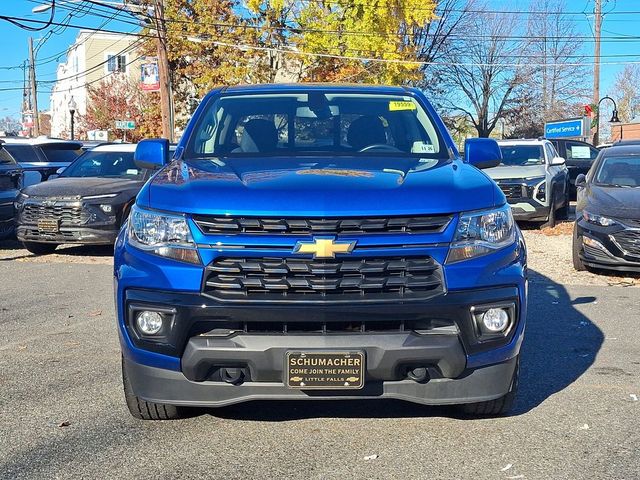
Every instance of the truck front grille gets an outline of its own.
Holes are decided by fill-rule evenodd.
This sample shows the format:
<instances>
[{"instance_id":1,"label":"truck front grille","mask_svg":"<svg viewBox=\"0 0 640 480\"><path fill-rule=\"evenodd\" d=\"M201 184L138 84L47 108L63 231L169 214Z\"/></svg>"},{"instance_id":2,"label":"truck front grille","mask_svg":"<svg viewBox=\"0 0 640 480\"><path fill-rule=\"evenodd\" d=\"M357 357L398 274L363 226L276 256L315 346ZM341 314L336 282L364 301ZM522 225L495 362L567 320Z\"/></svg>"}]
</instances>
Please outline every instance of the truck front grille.
<instances>
[{"instance_id":1,"label":"truck front grille","mask_svg":"<svg viewBox=\"0 0 640 480\"><path fill-rule=\"evenodd\" d=\"M81 206L63 205L46 206L41 204L33 203L29 203L25 205L21 215L22 222L28 224L36 224L39 219L55 219L59 220L61 225L80 225L86 223L88 216L83 210Z\"/></svg>"},{"instance_id":2,"label":"truck front grille","mask_svg":"<svg viewBox=\"0 0 640 480\"><path fill-rule=\"evenodd\" d=\"M622 249L625 254L636 257L640 257L640 231L627 230L623 230L612 235L619 247Z\"/></svg>"},{"instance_id":3,"label":"truck front grille","mask_svg":"<svg viewBox=\"0 0 640 480\"><path fill-rule=\"evenodd\" d=\"M300 258L219 258L207 267L202 292L220 300L299 302L349 302L406 299L420 299L429 298L442 293L444 289L441 267L432 257L396 257L319 260Z\"/></svg>"},{"instance_id":4,"label":"truck front grille","mask_svg":"<svg viewBox=\"0 0 640 480\"><path fill-rule=\"evenodd\" d=\"M443 231L452 219L452 215L444 215L409 217L364 218L290 218L236 217L220 217L196 215L192 218L204 234L262 234L295 235L310 235L325 234L329 235L350 234L405 233L435 233Z\"/></svg>"},{"instance_id":5,"label":"truck front grille","mask_svg":"<svg viewBox=\"0 0 640 480\"><path fill-rule=\"evenodd\" d=\"M526 187L520 184L515 184L499 183L498 185L505 195L507 199L511 199L526 198L527 194L526 193Z\"/></svg>"}]
</instances>

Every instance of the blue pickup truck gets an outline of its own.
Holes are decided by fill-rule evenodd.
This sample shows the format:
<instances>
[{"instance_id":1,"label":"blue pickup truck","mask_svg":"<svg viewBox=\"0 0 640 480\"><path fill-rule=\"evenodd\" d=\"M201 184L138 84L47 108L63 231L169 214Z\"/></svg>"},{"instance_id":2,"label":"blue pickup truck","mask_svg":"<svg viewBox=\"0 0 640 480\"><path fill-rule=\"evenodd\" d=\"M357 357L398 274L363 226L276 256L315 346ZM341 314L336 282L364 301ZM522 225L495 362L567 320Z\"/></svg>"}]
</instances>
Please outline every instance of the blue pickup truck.
<instances>
[{"instance_id":1,"label":"blue pickup truck","mask_svg":"<svg viewBox=\"0 0 640 480\"><path fill-rule=\"evenodd\" d=\"M215 407L253 400L400 399L423 404L458 405L470 415L502 415L512 407L518 383L519 355L526 319L526 247L503 193L481 169L498 165L501 155L495 140L468 139L463 159L433 107L418 89L396 87L313 85L263 85L225 88L210 92L195 112L173 156L166 140L145 140L138 145L135 156L138 167L159 169L141 190L115 245L115 291L126 403L134 417L150 420L180 418L188 407Z\"/></svg>"}]
</instances>

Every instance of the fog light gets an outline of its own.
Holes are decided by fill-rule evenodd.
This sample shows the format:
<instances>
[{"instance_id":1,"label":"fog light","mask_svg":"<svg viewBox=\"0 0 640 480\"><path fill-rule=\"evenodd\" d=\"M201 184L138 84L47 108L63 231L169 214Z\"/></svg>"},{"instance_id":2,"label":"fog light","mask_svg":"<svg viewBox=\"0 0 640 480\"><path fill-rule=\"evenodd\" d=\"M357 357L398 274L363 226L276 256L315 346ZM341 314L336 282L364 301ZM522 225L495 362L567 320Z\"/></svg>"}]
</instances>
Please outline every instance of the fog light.
<instances>
[{"instance_id":1,"label":"fog light","mask_svg":"<svg viewBox=\"0 0 640 480\"><path fill-rule=\"evenodd\" d=\"M152 311L143 311L138 314L136 319L138 328L139 328L140 332L146 335L154 335L158 333L162 328L163 324L163 319L160 313Z\"/></svg>"},{"instance_id":2,"label":"fog light","mask_svg":"<svg viewBox=\"0 0 640 480\"><path fill-rule=\"evenodd\" d=\"M506 310L501 308L489 308L482 316L482 320L485 327L488 331L493 332L500 332L504 330L508 326L509 320L509 316Z\"/></svg>"},{"instance_id":3,"label":"fog light","mask_svg":"<svg viewBox=\"0 0 640 480\"><path fill-rule=\"evenodd\" d=\"M99 206L101 208L103 212L107 213L111 213L112 211L112 205L105 204L103 204Z\"/></svg>"}]
</instances>

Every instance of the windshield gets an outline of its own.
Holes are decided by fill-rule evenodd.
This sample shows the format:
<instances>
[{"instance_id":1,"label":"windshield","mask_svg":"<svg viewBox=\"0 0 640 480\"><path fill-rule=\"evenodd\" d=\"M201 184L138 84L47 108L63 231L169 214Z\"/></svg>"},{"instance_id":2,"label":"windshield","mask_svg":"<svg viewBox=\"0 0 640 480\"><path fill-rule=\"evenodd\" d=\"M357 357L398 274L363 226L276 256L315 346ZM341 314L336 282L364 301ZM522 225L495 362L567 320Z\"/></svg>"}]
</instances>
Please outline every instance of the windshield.
<instances>
[{"instance_id":1,"label":"windshield","mask_svg":"<svg viewBox=\"0 0 640 480\"><path fill-rule=\"evenodd\" d=\"M40 147L47 158L48 162L54 162L71 163L83 153L83 150L75 144L67 144L62 143L58 144L53 144L43 145Z\"/></svg>"},{"instance_id":2,"label":"windshield","mask_svg":"<svg viewBox=\"0 0 640 480\"><path fill-rule=\"evenodd\" d=\"M640 156L633 156L615 157L611 156L609 157L604 157L600 163L595 181L596 185L619 187L636 187L640 186Z\"/></svg>"},{"instance_id":3,"label":"windshield","mask_svg":"<svg viewBox=\"0 0 640 480\"><path fill-rule=\"evenodd\" d=\"M185 157L245 156L258 154L262 156L337 155L361 156L376 155L417 155L430 158L447 158L447 151L436 128L425 110L412 97L375 94L339 94L315 91L307 93L225 96L211 102L201 116L189 140Z\"/></svg>"},{"instance_id":4,"label":"windshield","mask_svg":"<svg viewBox=\"0 0 640 480\"><path fill-rule=\"evenodd\" d=\"M143 175L143 171L137 168L133 159L134 152L96 151L89 151L80 157L76 162L71 165L62 173L61 177L110 177L119 178L142 179Z\"/></svg>"},{"instance_id":5,"label":"windshield","mask_svg":"<svg viewBox=\"0 0 640 480\"><path fill-rule=\"evenodd\" d=\"M13 156L17 162L21 163L36 162L40 162L45 160L40 157L34 147L30 145L8 144L3 145L9 153Z\"/></svg>"},{"instance_id":6,"label":"windshield","mask_svg":"<svg viewBox=\"0 0 640 480\"><path fill-rule=\"evenodd\" d=\"M0 147L0 164L15 164L15 162L11 155L9 153L5 148Z\"/></svg>"},{"instance_id":7,"label":"windshield","mask_svg":"<svg viewBox=\"0 0 640 480\"><path fill-rule=\"evenodd\" d=\"M501 145L500 147L503 159L502 160L501 165L510 166L519 166L544 165L544 153L541 145Z\"/></svg>"}]
</instances>

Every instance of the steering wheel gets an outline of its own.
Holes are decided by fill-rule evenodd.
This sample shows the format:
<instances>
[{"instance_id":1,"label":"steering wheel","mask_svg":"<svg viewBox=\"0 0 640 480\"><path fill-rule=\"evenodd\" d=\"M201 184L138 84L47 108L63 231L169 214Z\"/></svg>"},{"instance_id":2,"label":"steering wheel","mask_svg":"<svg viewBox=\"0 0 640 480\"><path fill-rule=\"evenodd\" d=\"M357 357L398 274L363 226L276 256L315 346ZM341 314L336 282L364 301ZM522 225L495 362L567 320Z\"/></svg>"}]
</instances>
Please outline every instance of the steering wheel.
<instances>
[{"instance_id":1,"label":"steering wheel","mask_svg":"<svg viewBox=\"0 0 640 480\"><path fill-rule=\"evenodd\" d=\"M401 152L401 150L391 145L385 144L374 144L364 147L358 151L360 153L365 152L376 149L385 151L394 152Z\"/></svg>"}]
</instances>

